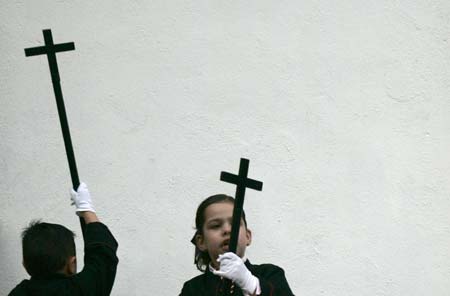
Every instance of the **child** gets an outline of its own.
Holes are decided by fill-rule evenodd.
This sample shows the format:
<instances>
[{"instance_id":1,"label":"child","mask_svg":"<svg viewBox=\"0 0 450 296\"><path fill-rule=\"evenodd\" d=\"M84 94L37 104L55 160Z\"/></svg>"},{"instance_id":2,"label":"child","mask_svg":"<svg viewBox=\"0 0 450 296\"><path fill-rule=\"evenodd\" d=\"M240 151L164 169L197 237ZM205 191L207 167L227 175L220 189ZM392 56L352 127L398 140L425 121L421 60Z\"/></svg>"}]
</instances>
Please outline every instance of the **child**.
<instances>
[{"instance_id":1,"label":"child","mask_svg":"<svg viewBox=\"0 0 450 296\"><path fill-rule=\"evenodd\" d=\"M283 269L271 264L253 265L246 259L245 254L246 247L250 245L252 240L252 232L248 229L244 211L242 215L236 254L228 252L234 203L234 198L223 194L208 197L199 205L196 215L196 232L191 242L196 246L195 257L195 263L197 268L204 273L184 283L180 296L224 295L225 279L233 281L232 288L234 295L289 296L293 295L285 277Z\"/></svg>"},{"instance_id":2,"label":"child","mask_svg":"<svg viewBox=\"0 0 450 296\"><path fill-rule=\"evenodd\" d=\"M81 183L77 191L72 190L71 198L76 207L76 213L85 220L85 246L84 269L76 275L76 259L74 237L74 233L61 225L39 222L33 222L22 232L23 265L32 278L24 280L13 289L9 295L14 296L30 295L37 296L44 295L48 296L57 295L110 295L114 281L118 262L116 255L118 244L106 226L99 221L93 208L91 198L86 184Z\"/></svg>"}]
</instances>

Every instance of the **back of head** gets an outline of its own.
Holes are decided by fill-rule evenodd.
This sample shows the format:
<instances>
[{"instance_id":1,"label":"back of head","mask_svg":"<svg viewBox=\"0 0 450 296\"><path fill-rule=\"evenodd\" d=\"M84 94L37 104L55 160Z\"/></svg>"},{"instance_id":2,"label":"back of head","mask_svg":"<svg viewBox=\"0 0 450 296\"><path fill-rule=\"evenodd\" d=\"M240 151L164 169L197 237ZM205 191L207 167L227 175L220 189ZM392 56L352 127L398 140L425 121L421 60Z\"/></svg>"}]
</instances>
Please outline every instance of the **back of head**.
<instances>
[{"instance_id":1,"label":"back of head","mask_svg":"<svg viewBox=\"0 0 450 296\"><path fill-rule=\"evenodd\" d=\"M74 233L62 225L45 223L38 221L32 221L29 225L22 233L22 238L23 260L24 266L28 273L33 277L45 277L52 274L60 272L66 264L69 257L75 256L75 250Z\"/></svg>"}]
</instances>

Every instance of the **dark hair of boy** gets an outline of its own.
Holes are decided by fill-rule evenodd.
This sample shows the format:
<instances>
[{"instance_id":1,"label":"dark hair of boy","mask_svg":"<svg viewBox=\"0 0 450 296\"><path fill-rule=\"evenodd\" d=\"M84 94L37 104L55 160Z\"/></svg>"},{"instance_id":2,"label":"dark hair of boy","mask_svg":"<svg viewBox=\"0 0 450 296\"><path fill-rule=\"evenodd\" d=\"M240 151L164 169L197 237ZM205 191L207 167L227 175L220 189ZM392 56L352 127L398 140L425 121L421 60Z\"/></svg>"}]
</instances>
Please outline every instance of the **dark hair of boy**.
<instances>
[{"instance_id":1,"label":"dark hair of boy","mask_svg":"<svg viewBox=\"0 0 450 296\"><path fill-rule=\"evenodd\" d=\"M195 253L194 262L198 270L204 272L211 261L211 259L207 251L202 251L198 248L196 243L197 235L203 234L203 228L205 221L205 212L207 207L213 204L217 203L228 202L234 204L235 199L233 197L223 194L217 194L211 196L207 198L199 205L197 209L195 223L196 221L196 231L191 241L195 246ZM246 228L247 224L245 213L243 210L242 214L242 218Z\"/></svg>"},{"instance_id":2,"label":"dark hair of boy","mask_svg":"<svg viewBox=\"0 0 450 296\"><path fill-rule=\"evenodd\" d=\"M68 258L75 255L75 251L74 233L62 225L46 223L37 220L30 223L28 227L23 230L22 235L23 261L24 266L29 275L36 278L42 278L62 271L67 262Z\"/></svg>"}]
</instances>

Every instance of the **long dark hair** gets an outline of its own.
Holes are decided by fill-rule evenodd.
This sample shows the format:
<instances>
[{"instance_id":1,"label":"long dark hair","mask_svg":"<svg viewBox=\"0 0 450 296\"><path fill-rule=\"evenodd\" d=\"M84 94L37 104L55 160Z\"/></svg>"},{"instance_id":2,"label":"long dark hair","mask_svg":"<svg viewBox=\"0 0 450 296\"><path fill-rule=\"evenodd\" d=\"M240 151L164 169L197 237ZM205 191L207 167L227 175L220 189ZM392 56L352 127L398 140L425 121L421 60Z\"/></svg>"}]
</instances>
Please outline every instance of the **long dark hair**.
<instances>
[{"instance_id":1,"label":"long dark hair","mask_svg":"<svg viewBox=\"0 0 450 296\"><path fill-rule=\"evenodd\" d=\"M235 199L233 197L223 194L218 194L207 197L197 208L195 223L196 223L196 231L191 241L195 246L195 250L194 263L199 271L204 272L211 261L211 259L207 251L200 250L197 246L197 235L203 235L203 228L205 221L205 211L207 207L213 204L217 203L228 202L234 204ZM247 227L245 213L243 210L242 214L242 218L244 221L245 227Z\"/></svg>"}]
</instances>

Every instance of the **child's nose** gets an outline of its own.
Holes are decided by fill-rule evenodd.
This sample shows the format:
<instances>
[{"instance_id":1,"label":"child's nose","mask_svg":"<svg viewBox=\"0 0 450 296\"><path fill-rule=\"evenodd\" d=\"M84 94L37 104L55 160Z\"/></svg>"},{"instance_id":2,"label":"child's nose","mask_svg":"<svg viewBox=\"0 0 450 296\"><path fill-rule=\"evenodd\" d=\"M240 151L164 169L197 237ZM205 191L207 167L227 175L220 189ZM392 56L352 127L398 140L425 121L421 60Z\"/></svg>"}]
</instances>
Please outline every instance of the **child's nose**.
<instances>
[{"instance_id":1,"label":"child's nose","mask_svg":"<svg viewBox=\"0 0 450 296\"><path fill-rule=\"evenodd\" d=\"M225 223L224 226L224 234L229 234L231 231L231 224L229 223Z\"/></svg>"}]
</instances>

